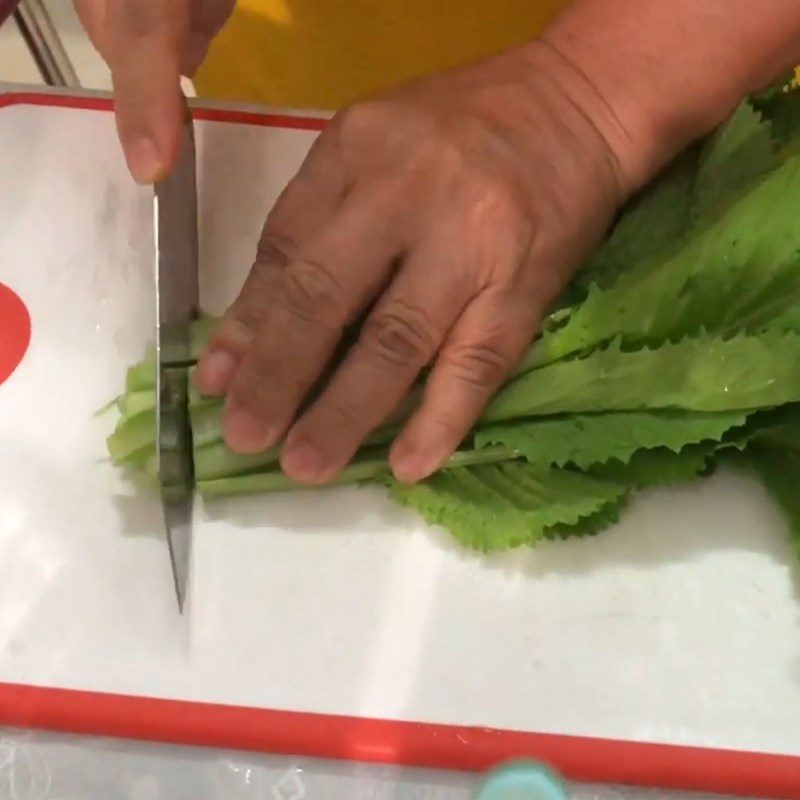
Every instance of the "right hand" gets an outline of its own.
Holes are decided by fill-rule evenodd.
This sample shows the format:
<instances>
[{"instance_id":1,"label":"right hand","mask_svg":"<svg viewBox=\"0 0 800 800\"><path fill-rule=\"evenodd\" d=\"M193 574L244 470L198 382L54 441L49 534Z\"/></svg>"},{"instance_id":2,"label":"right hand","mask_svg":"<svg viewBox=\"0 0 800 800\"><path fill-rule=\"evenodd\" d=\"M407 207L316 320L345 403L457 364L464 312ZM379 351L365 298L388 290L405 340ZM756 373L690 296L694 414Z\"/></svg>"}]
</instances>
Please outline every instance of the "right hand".
<instances>
[{"instance_id":1,"label":"right hand","mask_svg":"<svg viewBox=\"0 0 800 800\"><path fill-rule=\"evenodd\" d=\"M153 183L170 171L176 159L183 108L180 86L181 76L192 77L204 59L210 43L232 12L236 0L75 0L76 11L92 42L111 70L118 132L131 174L139 183Z\"/></svg>"},{"instance_id":2,"label":"right hand","mask_svg":"<svg viewBox=\"0 0 800 800\"><path fill-rule=\"evenodd\" d=\"M198 365L195 380L201 394L227 396L223 427L226 443L236 452L255 454L283 441L282 468L292 479L309 484L327 483L347 464L367 437L402 406L420 374L430 366L421 403L394 443L389 460L397 478L411 483L428 477L457 449L489 400L521 358L547 308L604 231L632 187L632 168L640 152L586 77L548 43L538 41L467 66L423 78L368 99L339 114L316 141L306 161L270 213L253 268L238 299L225 316ZM328 369L347 328L357 327L359 336L335 371ZM319 388L314 404L305 402Z\"/></svg>"}]
</instances>

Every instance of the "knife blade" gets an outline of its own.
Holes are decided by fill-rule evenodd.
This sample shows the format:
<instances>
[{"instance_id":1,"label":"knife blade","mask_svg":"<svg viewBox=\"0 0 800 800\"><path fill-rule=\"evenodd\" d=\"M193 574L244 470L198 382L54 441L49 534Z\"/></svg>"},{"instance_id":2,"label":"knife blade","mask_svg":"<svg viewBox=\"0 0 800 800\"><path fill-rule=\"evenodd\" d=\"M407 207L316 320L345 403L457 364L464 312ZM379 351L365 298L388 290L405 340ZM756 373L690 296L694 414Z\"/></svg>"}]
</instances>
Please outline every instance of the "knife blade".
<instances>
[{"instance_id":1,"label":"knife blade","mask_svg":"<svg viewBox=\"0 0 800 800\"><path fill-rule=\"evenodd\" d=\"M155 264L157 316L156 335L157 441L157 464L165 527L178 606L182 614L188 590L192 537L192 518L194 499L194 468L189 406L188 368L191 362L191 322L197 317L199 305L198 241L195 139L192 120L187 111L182 129L178 160L172 174L154 185Z\"/></svg>"}]
</instances>

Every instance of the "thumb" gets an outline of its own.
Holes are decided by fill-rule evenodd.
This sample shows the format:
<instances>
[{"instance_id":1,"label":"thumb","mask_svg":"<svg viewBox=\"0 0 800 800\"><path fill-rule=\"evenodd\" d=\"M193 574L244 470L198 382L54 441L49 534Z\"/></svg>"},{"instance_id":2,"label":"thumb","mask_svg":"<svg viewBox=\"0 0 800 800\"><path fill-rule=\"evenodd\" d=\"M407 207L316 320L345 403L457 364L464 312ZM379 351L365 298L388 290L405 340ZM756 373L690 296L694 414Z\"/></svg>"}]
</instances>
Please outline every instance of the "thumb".
<instances>
[{"instance_id":1,"label":"thumb","mask_svg":"<svg viewBox=\"0 0 800 800\"><path fill-rule=\"evenodd\" d=\"M181 49L189 24L187 0L117 0L106 5L106 57L111 70L118 132L129 168L134 178L141 183L151 183L163 177L173 166L177 155L182 117L184 112L180 86L180 59Z\"/></svg>"}]
</instances>

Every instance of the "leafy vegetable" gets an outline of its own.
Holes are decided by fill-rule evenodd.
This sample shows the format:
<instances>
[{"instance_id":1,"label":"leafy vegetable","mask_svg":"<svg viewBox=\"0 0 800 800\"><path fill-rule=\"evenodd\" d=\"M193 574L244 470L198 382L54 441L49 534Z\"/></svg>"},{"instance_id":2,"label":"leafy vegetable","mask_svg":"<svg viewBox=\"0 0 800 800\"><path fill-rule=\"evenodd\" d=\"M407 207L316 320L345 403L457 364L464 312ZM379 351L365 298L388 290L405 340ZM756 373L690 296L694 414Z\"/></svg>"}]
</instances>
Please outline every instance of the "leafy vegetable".
<instances>
[{"instance_id":1,"label":"leafy vegetable","mask_svg":"<svg viewBox=\"0 0 800 800\"><path fill-rule=\"evenodd\" d=\"M550 540L565 540L575 538L583 538L596 535L620 521L621 512L627 507L629 496L624 494L600 507L598 511L581 519L572 525L563 523L551 526L544 531L544 538Z\"/></svg>"},{"instance_id":2,"label":"leafy vegetable","mask_svg":"<svg viewBox=\"0 0 800 800\"><path fill-rule=\"evenodd\" d=\"M785 76L766 92L754 99L754 105L765 119L769 120L772 126L773 138L778 146L784 146L791 145L800 132L800 94L794 73L790 76Z\"/></svg>"},{"instance_id":3,"label":"leafy vegetable","mask_svg":"<svg viewBox=\"0 0 800 800\"><path fill-rule=\"evenodd\" d=\"M628 492L625 485L564 470L538 468L518 461L499 464L445 471L416 486L394 485L391 490L392 497L402 504L416 508L429 523L443 525L467 547L488 551L536 543L548 530L566 526L575 526L619 501Z\"/></svg>"},{"instance_id":4,"label":"leafy vegetable","mask_svg":"<svg viewBox=\"0 0 800 800\"><path fill-rule=\"evenodd\" d=\"M706 443L687 447L677 453L664 448L637 451L627 463L614 458L605 463L591 467L587 473L595 476L625 484L632 490L674 485L689 481L707 471L709 462L716 449L715 443Z\"/></svg>"},{"instance_id":5,"label":"leafy vegetable","mask_svg":"<svg viewBox=\"0 0 800 800\"><path fill-rule=\"evenodd\" d=\"M594 287L564 325L543 337L526 360L525 368L549 363L617 339L626 349L706 333L758 332L795 304L800 296L800 227L797 223L796 203L800 203L800 156L787 161L740 198L721 218L694 232L680 249L625 273L608 290Z\"/></svg>"},{"instance_id":6,"label":"leafy vegetable","mask_svg":"<svg viewBox=\"0 0 800 800\"><path fill-rule=\"evenodd\" d=\"M590 258L576 277L572 287L584 296L593 284L604 287L612 284L619 276L643 261L676 247L691 221L692 193L698 167L698 148L694 147L667 168L661 179L649 190L635 198L628 206L607 240Z\"/></svg>"},{"instance_id":7,"label":"leafy vegetable","mask_svg":"<svg viewBox=\"0 0 800 800\"><path fill-rule=\"evenodd\" d=\"M508 424L492 425L481 428L475 437L476 446L501 445L513 450L533 464L544 466L572 466L582 469L614 459L627 463L636 452L644 449L661 448L677 453L688 445L706 441L718 441L730 430L744 424L749 412L738 411L707 414L678 411L647 411L595 414L575 414L541 420L520 421Z\"/></svg>"},{"instance_id":8,"label":"leafy vegetable","mask_svg":"<svg viewBox=\"0 0 800 800\"><path fill-rule=\"evenodd\" d=\"M741 335L728 339L703 336L626 353L617 342L607 347L598 348L582 359L561 361L529 372L508 384L489 405L483 419L490 422L554 414L650 409L682 409L703 412L744 410L775 406L800 398L800 335L768 331L758 336Z\"/></svg>"},{"instance_id":9,"label":"leafy vegetable","mask_svg":"<svg viewBox=\"0 0 800 800\"><path fill-rule=\"evenodd\" d=\"M417 510L430 523L445 526L464 546L485 551L597 534L615 522L637 491L689 481L710 473L722 460L734 458L752 465L785 512L800 557L800 309L800 93L786 80L741 105L724 126L681 156L623 210L605 242L589 258L531 344L530 350L455 455L432 478L412 487L393 480L387 462L387 445L419 403L424 372L409 398L380 430L375 431L336 482L383 485L397 502ZM230 452L221 437L222 402L190 394L197 488L206 497L300 489L279 470L279 449L245 457ZM153 353L128 370L125 393L113 403L121 418L107 445L113 461L155 480L155 378ZM213 334L215 320L203 317L192 329L193 352L198 353ZM349 329L338 351L342 357L356 332Z\"/></svg>"},{"instance_id":10,"label":"leafy vegetable","mask_svg":"<svg viewBox=\"0 0 800 800\"><path fill-rule=\"evenodd\" d=\"M774 168L779 164L778 148L773 140L771 126L751 104L741 104L727 125L723 126L709 141L700 165L694 188L694 215L699 218L719 212L731 198L736 197L739 192Z\"/></svg>"}]
</instances>

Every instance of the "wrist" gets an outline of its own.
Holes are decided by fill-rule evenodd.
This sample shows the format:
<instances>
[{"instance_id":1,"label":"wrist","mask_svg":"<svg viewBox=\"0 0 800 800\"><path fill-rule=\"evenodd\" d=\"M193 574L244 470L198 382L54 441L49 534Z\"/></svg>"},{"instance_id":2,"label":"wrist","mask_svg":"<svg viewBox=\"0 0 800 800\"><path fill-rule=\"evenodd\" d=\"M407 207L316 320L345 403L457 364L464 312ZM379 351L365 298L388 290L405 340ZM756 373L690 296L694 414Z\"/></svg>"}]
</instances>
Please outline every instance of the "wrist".
<instances>
[{"instance_id":1,"label":"wrist","mask_svg":"<svg viewBox=\"0 0 800 800\"><path fill-rule=\"evenodd\" d=\"M557 46L544 36L524 47L524 54L532 83L536 86L538 94L548 96L548 105L572 131L579 131L581 140L593 142L595 149L602 153L615 185L616 204L620 205L639 187L634 176L636 169L635 163L643 158L639 151L645 147L646 137L635 138L625 121L586 72Z\"/></svg>"},{"instance_id":2,"label":"wrist","mask_svg":"<svg viewBox=\"0 0 800 800\"><path fill-rule=\"evenodd\" d=\"M723 121L747 94L761 89L800 59L800 5L779 0L764 0L765 8L745 0L712 0L699 4L692 0L577 0L556 17L539 41L553 50L564 63L565 90L577 96L576 102L594 97L593 105L586 106L619 162L623 185L628 192L636 191L691 142L710 132Z\"/></svg>"},{"instance_id":3,"label":"wrist","mask_svg":"<svg viewBox=\"0 0 800 800\"><path fill-rule=\"evenodd\" d=\"M739 98L729 89L724 92L720 86L710 99L695 86L691 90L698 98L666 94L655 72L646 80L636 64L620 54L613 57L597 51L593 43L571 36L558 28L545 31L540 43L550 48L562 63L563 89L576 103L580 103L608 144L618 165L621 186L626 197L636 192L686 146L709 131L733 109ZM716 107L721 105L724 109L717 114Z\"/></svg>"}]
</instances>

